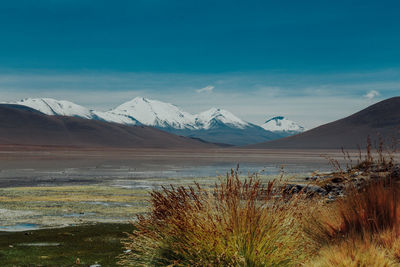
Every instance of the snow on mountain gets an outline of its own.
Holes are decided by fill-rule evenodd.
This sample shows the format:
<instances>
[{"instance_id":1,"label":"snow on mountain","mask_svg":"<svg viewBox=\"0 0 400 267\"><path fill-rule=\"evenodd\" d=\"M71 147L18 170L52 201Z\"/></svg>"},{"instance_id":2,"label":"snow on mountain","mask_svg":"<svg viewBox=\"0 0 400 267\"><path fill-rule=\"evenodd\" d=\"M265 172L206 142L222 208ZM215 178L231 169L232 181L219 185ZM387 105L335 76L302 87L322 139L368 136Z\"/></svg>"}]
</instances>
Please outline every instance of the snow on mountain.
<instances>
[{"instance_id":1,"label":"snow on mountain","mask_svg":"<svg viewBox=\"0 0 400 267\"><path fill-rule=\"evenodd\" d=\"M115 123L129 125L135 125L142 124L139 122L134 118L128 115L116 114L110 112L94 111L95 110L91 111L92 115L92 119L101 120L103 121Z\"/></svg>"},{"instance_id":2,"label":"snow on mountain","mask_svg":"<svg viewBox=\"0 0 400 267\"><path fill-rule=\"evenodd\" d=\"M130 101L129 101L106 113L112 115L118 115L127 116L135 119L144 125L153 126L161 128L187 129L192 130L206 130L219 125L225 125L234 128L244 129L250 124L240 119L228 111L222 109L212 108L196 115L191 114L182 110L176 106L172 104L140 97L137 97Z\"/></svg>"},{"instance_id":3,"label":"snow on mountain","mask_svg":"<svg viewBox=\"0 0 400 267\"><path fill-rule=\"evenodd\" d=\"M71 102L63 100L57 100L49 98L28 98L12 103L13 104L24 105L39 111L45 114L53 116L53 115L64 116L78 117L88 119L93 119L116 123L134 125L139 124L137 120L129 116L109 113L110 112L95 111Z\"/></svg>"},{"instance_id":4,"label":"snow on mountain","mask_svg":"<svg viewBox=\"0 0 400 267\"><path fill-rule=\"evenodd\" d=\"M164 128L187 129L195 129L195 116L180 109L176 106L172 104L154 100L147 99L142 97L137 97L132 100L127 102L108 112L107 113L111 115L121 115L133 118L145 125Z\"/></svg>"},{"instance_id":5,"label":"snow on mountain","mask_svg":"<svg viewBox=\"0 0 400 267\"><path fill-rule=\"evenodd\" d=\"M215 108L194 115L184 111L172 104L140 97L137 97L107 112L91 110L68 101L61 101L49 98L31 98L12 103L30 107L48 115L52 115L71 116L104 121L128 125L143 125L156 127L171 133L202 139L206 141L217 143L222 143L234 145L243 145L271 140L290 135L304 130L304 128L282 117L277 117L273 118L260 127L242 120L227 110Z\"/></svg>"},{"instance_id":6,"label":"snow on mountain","mask_svg":"<svg viewBox=\"0 0 400 267\"><path fill-rule=\"evenodd\" d=\"M79 117L88 119L92 119L92 114L90 110L84 107L68 101L62 100L57 100L49 98L28 98L13 103L11 104L15 104L27 106L48 115L53 115L68 116Z\"/></svg>"},{"instance_id":7,"label":"snow on mountain","mask_svg":"<svg viewBox=\"0 0 400 267\"><path fill-rule=\"evenodd\" d=\"M285 118L285 117L281 116L277 116L272 118L268 120L262 125L261 126L262 128L268 131L276 132L297 133L299 133L305 131L305 128L294 122Z\"/></svg>"},{"instance_id":8,"label":"snow on mountain","mask_svg":"<svg viewBox=\"0 0 400 267\"><path fill-rule=\"evenodd\" d=\"M172 104L140 97L136 97L130 101L122 104L114 109L105 112L92 110L65 100L57 100L49 98L29 98L12 103L30 107L48 115L72 116L90 119L94 119L123 124L132 125L140 124L162 128L184 129L191 130L205 130L222 125L225 125L234 128L243 129L251 124L240 119L227 110L212 108L196 115L191 114L182 110L176 106Z\"/></svg>"},{"instance_id":9,"label":"snow on mountain","mask_svg":"<svg viewBox=\"0 0 400 267\"><path fill-rule=\"evenodd\" d=\"M250 126L250 124L242 120L234 115L230 112L226 110L214 108L212 108L208 110L203 112L196 115L196 125L201 128L204 129L209 129L213 127L214 125L218 124L222 124L235 128L243 129L249 126Z\"/></svg>"},{"instance_id":10,"label":"snow on mountain","mask_svg":"<svg viewBox=\"0 0 400 267\"><path fill-rule=\"evenodd\" d=\"M206 130L221 126L227 126L231 128L242 129L254 126L254 125L244 121L237 117L229 111L223 109L213 108L195 115L189 113L184 111L172 104L140 97L136 97L130 101L122 104L116 108L106 112L91 110L87 108L65 100L57 100L50 98L28 98L12 103L30 107L48 115L72 116L90 119L94 119L123 124L132 125L140 124L162 128L182 129L191 130ZM268 119L261 127L265 130L273 132L288 133L297 133L306 130L302 126L281 116Z\"/></svg>"}]
</instances>

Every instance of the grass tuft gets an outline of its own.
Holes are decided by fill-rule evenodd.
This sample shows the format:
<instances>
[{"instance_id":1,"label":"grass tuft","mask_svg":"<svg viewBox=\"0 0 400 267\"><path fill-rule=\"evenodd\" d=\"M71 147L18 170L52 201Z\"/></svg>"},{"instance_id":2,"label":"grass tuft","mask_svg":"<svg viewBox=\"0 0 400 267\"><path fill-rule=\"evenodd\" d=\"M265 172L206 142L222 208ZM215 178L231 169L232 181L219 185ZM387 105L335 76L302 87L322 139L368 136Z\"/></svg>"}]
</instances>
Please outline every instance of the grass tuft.
<instances>
[{"instance_id":1,"label":"grass tuft","mask_svg":"<svg viewBox=\"0 0 400 267\"><path fill-rule=\"evenodd\" d=\"M128 236L124 243L126 249L132 252L120 255L120 264L126 266L233 266L280 266L297 265L304 261L312 247L302 230L300 223L302 216L300 206L304 204L300 195L283 197L274 185L275 181L264 184L254 176L244 180L239 179L237 171L233 171L212 190L205 190L198 185L194 187L165 188L159 192L152 192L151 197L152 210L148 215L138 216L138 221L134 223L136 230Z\"/></svg>"},{"instance_id":2,"label":"grass tuft","mask_svg":"<svg viewBox=\"0 0 400 267\"><path fill-rule=\"evenodd\" d=\"M359 240L355 241L351 239L340 243L325 247L321 250L319 256L311 263L306 265L312 267L390 267L399 266L399 263L389 255L388 255L386 251L375 244Z\"/></svg>"},{"instance_id":3,"label":"grass tuft","mask_svg":"<svg viewBox=\"0 0 400 267\"><path fill-rule=\"evenodd\" d=\"M119 256L119 264L126 266L333 266L400 266L400 167L394 160L393 154L389 153L389 157L384 155L382 143L378 148L377 153L372 153L370 141L364 158L360 152L358 162L354 165L348 153L343 152L350 162L344 171L337 162L338 170L313 182L331 192L338 191L333 199L322 195L306 193L307 186L297 190L296 185L282 183L281 179L264 183L255 176L250 176L246 179L239 179L238 170L233 170L212 189L204 188L197 184L191 187L171 187L151 193L151 209L149 213L139 216L137 221L133 223L135 230L125 239L123 244L127 252Z\"/></svg>"}]
</instances>

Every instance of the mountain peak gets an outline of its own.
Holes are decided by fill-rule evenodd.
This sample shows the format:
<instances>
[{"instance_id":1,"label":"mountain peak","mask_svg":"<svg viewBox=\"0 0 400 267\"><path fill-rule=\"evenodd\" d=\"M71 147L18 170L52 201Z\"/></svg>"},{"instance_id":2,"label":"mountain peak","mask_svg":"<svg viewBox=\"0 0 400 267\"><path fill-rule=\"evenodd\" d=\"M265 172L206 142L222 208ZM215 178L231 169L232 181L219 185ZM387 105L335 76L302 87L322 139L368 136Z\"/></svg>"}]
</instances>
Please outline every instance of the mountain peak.
<instances>
[{"instance_id":1,"label":"mountain peak","mask_svg":"<svg viewBox=\"0 0 400 267\"><path fill-rule=\"evenodd\" d=\"M202 125L203 128L208 129L216 122L217 122L228 125L238 128L242 129L250 125L246 122L235 116L235 115L228 111L223 109L213 107L208 110L205 111L200 113L196 116L196 122L198 125Z\"/></svg>"},{"instance_id":2,"label":"mountain peak","mask_svg":"<svg viewBox=\"0 0 400 267\"><path fill-rule=\"evenodd\" d=\"M24 105L37 110L45 114L50 115L68 116L86 118L88 119L91 118L91 111L84 107L69 101L63 100L58 100L51 98L26 98L19 101L12 102L12 104Z\"/></svg>"},{"instance_id":3,"label":"mountain peak","mask_svg":"<svg viewBox=\"0 0 400 267\"><path fill-rule=\"evenodd\" d=\"M133 99L133 100L137 101L141 101L149 103L151 101L156 101L151 99L150 99L140 96L138 96Z\"/></svg>"},{"instance_id":4,"label":"mountain peak","mask_svg":"<svg viewBox=\"0 0 400 267\"><path fill-rule=\"evenodd\" d=\"M265 123L267 123L271 121L280 121L285 119L285 117L283 116L276 116L272 118L265 121Z\"/></svg>"},{"instance_id":5,"label":"mountain peak","mask_svg":"<svg viewBox=\"0 0 400 267\"><path fill-rule=\"evenodd\" d=\"M221 109L219 108L213 107L209 109L206 111L213 112L215 113L216 112L221 112Z\"/></svg>"},{"instance_id":6,"label":"mountain peak","mask_svg":"<svg viewBox=\"0 0 400 267\"><path fill-rule=\"evenodd\" d=\"M148 102L153 101L144 97L138 96L136 97L135 97L132 99L128 101L123 103L122 105L131 104L142 102L150 103Z\"/></svg>"},{"instance_id":7,"label":"mountain peak","mask_svg":"<svg viewBox=\"0 0 400 267\"><path fill-rule=\"evenodd\" d=\"M236 116L232 114L232 113L224 109L213 107L209 109L200 113L199 112L199 116L201 114L205 114L222 115L229 115L227 114L234 116Z\"/></svg>"},{"instance_id":8,"label":"mountain peak","mask_svg":"<svg viewBox=\"0 0 400 267\"><path fill-rule=\"evenodd\" d=\"M276 116L266 120L266 121L261 127L269 131L276 132L297 133L304 132L305 128L294 122L285 118L284 116Z\"/></svg>"},{"instance_id":9,"label":"mountain peak","mask_svg":"<svg viewBox=\"0 0 400 267\"><path fill-rule=\"evenodd\" d=\"M194 116L182 110L176 106L172 104L163 102L157 100L153 100L142 97L136 97L133 99L108 112L111 113L126 116L134 118L143 124L151 126L166 128L170 127L179 129L192 128L194 120Z\"/></svg>"}]
</instances>

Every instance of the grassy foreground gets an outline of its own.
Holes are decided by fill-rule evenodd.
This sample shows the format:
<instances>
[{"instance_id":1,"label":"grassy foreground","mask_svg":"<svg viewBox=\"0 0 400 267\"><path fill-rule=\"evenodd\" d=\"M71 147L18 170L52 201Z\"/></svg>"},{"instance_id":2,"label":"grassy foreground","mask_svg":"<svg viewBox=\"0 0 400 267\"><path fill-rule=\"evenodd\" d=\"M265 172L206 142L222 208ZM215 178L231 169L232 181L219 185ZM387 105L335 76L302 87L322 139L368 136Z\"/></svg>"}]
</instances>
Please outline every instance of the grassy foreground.
<instances>
[{"instance_id":1,"label":"grassy foreground","mask_svg":"<svg viewBox=\"0 0 400 267\"><path fill-rule=\"evenodd\" d=\"M151 208L148 214L140 215L134 224L135 229L124 241L124 247L130 252L119 255L119 264L123 266L270 266L370 267L400 266L400 166L382 157L375 159L368 153L365 159L344 170L340 170L330 177L328 183L323 183L326 188L338 182L336 186L342 188L336 199L313 194L306 190L296 192L278 181L263 182L255 175L244 180L239 178L237 171L233 171L218 183L213 190L205 189L198 185L190 187L171 187L151 193Z\"/></svg>"},{"instance_id":2,"label":"grassy foreground","mask_svg":"<svg viewBox=\"0 0 400 267\"><path fill-rule=\"evenodd\" d=\"M400 165L394 162L393 157L384 158L382 154L375 158L368 152L366 157L359 161L335 172L312 178L309 185L291 184L280 179L264 180L255 174L245 178L239 176L238 170L233 170L212 187L196 184L165 187L150 193L147 212L139 214L134 224L101 224L13 233L0 232L0 266L86 266L97 264L104 266L230 266L234 267L283 266L338 267L400 266ZM116 201L112 198L113 194L107 190L73 187L59 199L59 188L33 189L27 197L23 190L9 189L1 200L4 205L19 205L28 199L32 203L55 202L87 204L86 199L96 196L98 202L121 203L129 199L133 204L137 197L125 191L115 191ZM112 206L107 213L117 212L118 207ZM19 198L16 204L12 201L14 196ZM92 215L101 214L101 209ZM137 211L132 204L133 214Z\"/></svg>"},{"instance_id":3,"label":"grassy foreground","mask_svg":"<svg viewBox=\"0 0 400 267\"><path fill-rule=\"evenodd\" d=\"M62 228L37 230L33 231L17 232L0 232L0 260L1 266L89 266L97 263L103 266L116 266L116 256L124 252L120 240L125 236L124 232L132 230L132 225L126 224L96 224L94 225L85 225ZM79 257L79 265L75 263Z\"/></svg>"}]
</instances>

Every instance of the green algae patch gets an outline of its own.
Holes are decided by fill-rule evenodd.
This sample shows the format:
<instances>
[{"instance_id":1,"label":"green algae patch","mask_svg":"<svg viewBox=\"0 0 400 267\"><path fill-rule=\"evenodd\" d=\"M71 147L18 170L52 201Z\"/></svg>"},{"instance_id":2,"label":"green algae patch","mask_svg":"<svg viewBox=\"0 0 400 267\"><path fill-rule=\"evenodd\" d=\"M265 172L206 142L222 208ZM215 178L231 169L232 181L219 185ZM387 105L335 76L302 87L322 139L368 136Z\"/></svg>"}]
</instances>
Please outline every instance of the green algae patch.
<instances>
[{"instance_id":1,"label":"green algae patch","mask_svg":"<svg viewBox=\"0 0 400 267\"><path fill-rule=\"evenodd\" d=\"M126 236L123 232L132 232L133 226L129 224L99 224L72 226L68 227L51 229L44 229L32 231L14 232L0 232L0 258L1 266L87 266L97 264L104 266L116 266L116 256L124 252L120 240ZM79 265L76 264L78 259Z\"/></svg>"},{"instance_id":2,"label":"green algae patch","mask_svg":"<svg viewBox=\"0 0 400 267\"><path fill-rule=\"evenodd\" d=\"M104 183L95 185L40 186L0 188L0 226L5 227L12 228L19 225L30 224L38 225L38 228L61 227L71 225L76 225L88 223L125 223L136 219L136 215L144 213L148 211L149 200L149 192L160 189L163 186L169 187L170 185L174 186L189 185L196 181L206 188L212 188L215 183L223 177L188 177L186 178L172 178L166 179L156 178L152 178L128 180L115 180L108 184ZM260 178L266 181L272 180L275 176L261 176Z\"/></svg>"},{"instance_id":3,"label":"green algae patch","mask_svg":"<svg viewBox=\"0 0 400 267\"><path fill-rule=\"evenodd\" d=\"M35 224L45 227L58 227L62 226L98 222L127 222L135 218L135 215L146 211L148 194L145 190L128 189L109 186L100 185L98 186L68 186L46 187L26 187L8 188L0 189L0 224L4 226L10 225L28 223Z\"/></svg>"}]
</instances>

